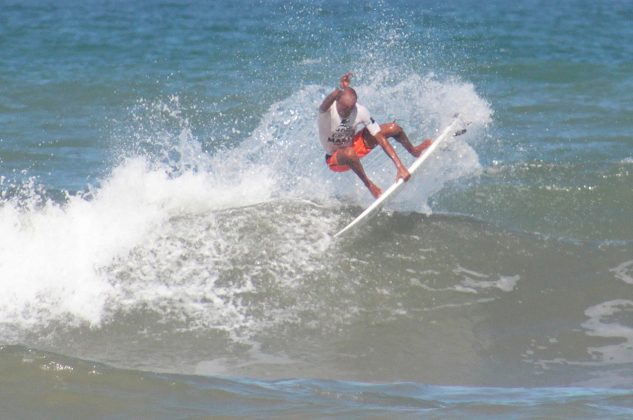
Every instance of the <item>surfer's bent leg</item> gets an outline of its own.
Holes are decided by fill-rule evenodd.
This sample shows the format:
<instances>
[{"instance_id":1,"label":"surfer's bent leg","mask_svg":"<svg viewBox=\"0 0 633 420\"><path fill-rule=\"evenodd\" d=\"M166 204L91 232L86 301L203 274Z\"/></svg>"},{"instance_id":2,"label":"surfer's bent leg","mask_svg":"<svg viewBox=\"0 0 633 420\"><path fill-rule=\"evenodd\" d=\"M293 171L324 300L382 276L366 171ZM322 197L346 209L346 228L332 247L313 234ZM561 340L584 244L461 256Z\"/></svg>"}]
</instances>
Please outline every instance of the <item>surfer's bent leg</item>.
<instances>
[{"instance_id":1,"label":"surfer's bent leg","mask_svg":"<svg viewBox=\"0 0 633 420\"><path fill-rule=\"evenodd\" d=\"M420 156L423 151L431 145L432 141L429 139L424 140L421 144L417 146L413 146L408 137L402 128L395 121L393 122L380 125L381 131L385 137L392 137L397 141L412 155L416 157Z\"/></svg>"},{"instance_id":2,"label":"surfer's bent leg","mask_svg":"<svg viewBox=\"0 0 633 420\"><path fill-rule=\"evenodd\" d=\"M366 174L358 156L353 147L347 147L337 150L336 153L332 156L335 160L336 166L348 166L359 177L375 198L377 198L382 194L382 190L369 179Z\"/></svg>"}]
</instances>

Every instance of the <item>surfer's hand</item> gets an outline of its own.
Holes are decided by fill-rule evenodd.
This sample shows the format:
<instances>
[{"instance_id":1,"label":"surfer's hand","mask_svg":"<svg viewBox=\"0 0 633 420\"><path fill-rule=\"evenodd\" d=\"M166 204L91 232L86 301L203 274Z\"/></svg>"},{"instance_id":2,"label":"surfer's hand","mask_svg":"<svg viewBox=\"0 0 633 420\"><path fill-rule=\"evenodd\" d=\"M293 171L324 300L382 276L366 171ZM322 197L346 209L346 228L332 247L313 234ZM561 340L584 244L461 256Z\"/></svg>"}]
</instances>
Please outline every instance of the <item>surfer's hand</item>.
<instances>
[{"instance_id":1,"label":"surfer's hand","mask_svg":"<svg viewBox=\"0 0 633 420\"><path fill-rule=\"evenodd\" d=\"M352 75L352 73L351 72L347 72L341 77L340 81L340 85L341 89L345 89L345 88L349 87L350 83L350 79Z\"/></svg>"},{"instance_id":2,"label":"surfer's hand","mask_svg":"<svg viewBox=\"0 0 633 420\"><path fill-rule=\"evenodd\" d=\"M397 172L397 176L396 180L401 179L406 182L407 181L408 181L411 176L408 170L404 167L399 167Z\"/></svg>"}]
</instances>

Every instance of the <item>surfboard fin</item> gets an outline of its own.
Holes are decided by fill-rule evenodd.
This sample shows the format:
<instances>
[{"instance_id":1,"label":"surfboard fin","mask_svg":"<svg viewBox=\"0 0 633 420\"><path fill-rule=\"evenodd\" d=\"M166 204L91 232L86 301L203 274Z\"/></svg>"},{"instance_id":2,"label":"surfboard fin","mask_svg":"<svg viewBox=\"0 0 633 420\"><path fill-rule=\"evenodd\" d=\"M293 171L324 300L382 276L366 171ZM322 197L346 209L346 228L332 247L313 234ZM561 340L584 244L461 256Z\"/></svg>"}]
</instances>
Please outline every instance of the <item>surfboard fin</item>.
<instances>
[{"instance_id":1,"label":"surfboard fin","mask_svg":"<svg viewBox=\"0 0 633 420\"><path fill-rule=\"evenodd\" d=\"M467 131L466 127L470 125L472 123L469 121L463 121L461 118L459 113L455 113L457 114L454 114L454 118L461 120L464 127L465 128L460 129L453 133L453 137L456 137L465 134Z\"/></svg>"}]
</instances>

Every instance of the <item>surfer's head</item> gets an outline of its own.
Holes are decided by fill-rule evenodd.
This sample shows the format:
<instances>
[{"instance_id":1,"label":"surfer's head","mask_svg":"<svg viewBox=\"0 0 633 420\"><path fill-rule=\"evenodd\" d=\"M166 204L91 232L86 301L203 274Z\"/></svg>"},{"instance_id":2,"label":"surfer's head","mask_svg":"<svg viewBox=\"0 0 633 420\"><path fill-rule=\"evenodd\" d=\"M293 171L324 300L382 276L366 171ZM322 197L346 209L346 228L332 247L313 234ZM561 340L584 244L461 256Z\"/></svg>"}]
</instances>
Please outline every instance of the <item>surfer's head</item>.
<instances>
[{"instance_id":1,"label":"surfer's head","mask_svg":"<svg viewBox=\"0 0 633 420\"><path fill-rule=\"evenodd\" d=\"M337 111L341 117L347 117L350 115L356 104L357 99L357 95L354 89L347 87L341 93L338 97L336 101Z\"/></svg>"}]
</instances>

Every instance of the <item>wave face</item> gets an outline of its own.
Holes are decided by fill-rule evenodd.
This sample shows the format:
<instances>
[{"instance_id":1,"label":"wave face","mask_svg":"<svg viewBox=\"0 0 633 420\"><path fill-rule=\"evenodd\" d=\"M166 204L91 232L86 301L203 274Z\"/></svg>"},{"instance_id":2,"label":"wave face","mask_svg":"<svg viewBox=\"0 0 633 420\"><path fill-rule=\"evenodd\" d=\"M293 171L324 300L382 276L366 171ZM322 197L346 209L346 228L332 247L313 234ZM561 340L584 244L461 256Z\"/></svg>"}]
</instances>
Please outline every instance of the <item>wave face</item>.
<instances>
[{"instance_id":1,"label":"wave face","mask_svg":"<svg viewBox=\"0 0 633 420\"><path fill-rule=\"evenodd\" d=\"M633 302L625 298L632 282L630 244L594 246L499 230L481 222L461 217L396 212L380 214L369 226L335 243L331 235L358 212L359 207L326 206L303 200L274 199L257 204L210 209L200 204L169 207L169 202L185 188L174 189L153 211L167 213L159 217L146 214L132 232L106 231L97 242L75 238L53 242L48 251L2 266L23 280L6 284L2 307L3 339L123 366L151 370L262 377L295 377L299 372L310 377L375 381L409 380L440 384L530 385L611 384L630 386L630 377L622 374L631 364L631 330L627 325ZM21 234L30 236L29 249L37 250L47 245L51 231L32 222ZM37 211L38 217L78 218L70 203L65 209ZM82 265L54 254L55 249L67 256L80 253ZM80 205L99 208L100 198ZM158 182L182 182L158 178ZM144 170L133 165L126 170Z\"/></svg>"},{"instance_id":2,"label":"wave face","mask_svg":"<svg viewBox=\"0 0 633 420\"><path fill-rule=\"evenodd\" d=\"M153 102L139 101L131 110L132 122L119 146L121 155L111 173L97 185L75 195L64 191L60 201L32 180L22 185L11 184L1 209L0 272L6 292L2 298L3 337L8 340L23 340L31 334L49 336L40 327L101 330L109 325L123 326L136 316L148 315L157 323L188 319L184 331L210 328L221 337L227 334L229 347L277 319L297 316L293 309L286 314L282 302L277 302L278 287L291 286L300 278L329 265L322 257L334 247L330 232L340 225L341 201L363 204L371 199L350 173L338 176L326 170L316 136L314 116L302 110L316 108L326 89L310 85L267 109L253 133L238 145L209 154L205 153L177 96ZM388 106L404 101L417 102L426 115L437 115L437 120L402 124L432 135L451 119L459 98L469 98L460 114L470 121L473 134L490 122L490 106L475 94L472 85L452 80L443 82L414 75L390 88ZM446 182L479 171L477 155L462 137L441 152L423 177L394 203L394 209L427 208L427 199ZM376 154L366 165L378 182L391 183L396 171L384 153ZM370 101L376 99L381 88L360 85L359 92ZM417 121L420 109L413 107L409 114L402 112L403 120ZM52 340L63 342L69 337L53 335ZM262 302L257 310L251 303Z\"/></svg>"}]
</instances>

